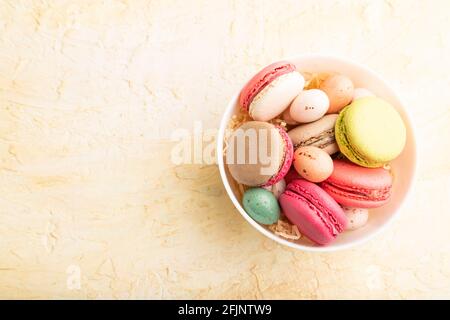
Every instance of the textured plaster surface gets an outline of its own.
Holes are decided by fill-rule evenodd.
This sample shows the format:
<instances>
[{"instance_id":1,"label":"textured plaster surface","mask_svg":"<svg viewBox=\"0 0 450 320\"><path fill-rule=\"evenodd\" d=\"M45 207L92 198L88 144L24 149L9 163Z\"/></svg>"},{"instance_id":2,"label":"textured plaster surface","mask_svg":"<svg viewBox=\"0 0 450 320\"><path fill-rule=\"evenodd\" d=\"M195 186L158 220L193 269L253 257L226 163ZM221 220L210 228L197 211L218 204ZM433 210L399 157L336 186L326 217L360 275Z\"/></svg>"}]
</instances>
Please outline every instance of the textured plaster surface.
<instances>
[{"instance_id":1,"label":"textured plaster surface","mask_svg":"<svg viewBox=\"0 0 450 320\"><path fill-rule=\"evenodd\" d=\"M34 1L2 0L0 4L0 298L450 298L450 89L450 4L447 0L421 1L319 1L315 0L245 1L91 1ZM213 165L175 165L169 160L173 144L170 134L176 128L192 129L195 121L202 121L204 128L217 128L227 101L249 76L267 63L302 53L336 54L364 63L385 77L406 102L416 126L420 160L415 188L399 219L385 232L365 245L337 253L306 253L280 246L255 231L235 210L222 185L217 167Z\"/></svg>"}]
</instances>

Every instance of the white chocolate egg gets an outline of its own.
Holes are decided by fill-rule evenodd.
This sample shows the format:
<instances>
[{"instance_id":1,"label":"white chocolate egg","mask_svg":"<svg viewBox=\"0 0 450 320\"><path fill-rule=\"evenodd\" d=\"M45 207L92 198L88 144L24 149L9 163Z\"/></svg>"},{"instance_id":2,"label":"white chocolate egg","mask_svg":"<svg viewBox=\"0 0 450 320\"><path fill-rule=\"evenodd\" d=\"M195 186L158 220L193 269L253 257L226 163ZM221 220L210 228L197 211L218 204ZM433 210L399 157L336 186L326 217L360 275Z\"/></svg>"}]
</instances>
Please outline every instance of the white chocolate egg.
<instances>
[{"instance_id":1,"label":"white chocolate egg","mask_svg":"<svg viewBox=\"0 0 450 320\"><path fill-rule=\"evenodd\" d=\"M347 207L343 207L343 209L347 217L348 222L347 225L347 230L354 230L362 227L367 223L369 215L368 210L368 209L359 208Z\"/></svg>"},{"instance_id":2,"label":"white chocolate egg","mask_svg":"<svg viewBox=\"0 0 450 320\"><path fill-rule=\"evenodd\" d=\"M329 105L329 100L327 95L324 91L317 89L312 89L308 90L304 90L295 98L290 107L290 115L293 120L299 123L306 123L315 121L319 119L328 111Z\"/></svg>"}]
</instances>

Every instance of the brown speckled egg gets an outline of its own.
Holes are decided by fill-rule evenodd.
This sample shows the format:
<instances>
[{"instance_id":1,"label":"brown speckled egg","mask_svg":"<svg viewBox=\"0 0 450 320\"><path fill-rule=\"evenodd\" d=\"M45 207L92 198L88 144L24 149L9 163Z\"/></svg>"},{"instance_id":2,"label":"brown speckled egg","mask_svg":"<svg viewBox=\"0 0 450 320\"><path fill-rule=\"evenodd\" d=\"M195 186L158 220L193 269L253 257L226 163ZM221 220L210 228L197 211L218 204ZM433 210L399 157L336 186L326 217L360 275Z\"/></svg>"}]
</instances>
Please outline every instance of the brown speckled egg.
<instances>
[{"instance_id":1,"label":"brown speckled egg","mask_svg":"<svg viewBox=\"0 0 450 320\"><path fill-rule=\"evenodd\" d=\"M347 77L343 75L334 75L329 77L320 85L320 89L324 91L327 95L330 102L330 106L327 113L337 113L352 101L353 97L354 90L354 86L351 80Z\"/></svg>"},{"instance_id":2,"label":"brown speckled egg","mask_svg":"<svg viewBox=\"0 0 450 320\"><path fill-rule=\"evenodd\" d=\"M325 180L332 174L333 170L333 162L329 154L321 149L317 147L309 146L304 146L297 149L294 154L294 167L301 177L312 182L321 182Z\"/></svg>"}]
</instances>

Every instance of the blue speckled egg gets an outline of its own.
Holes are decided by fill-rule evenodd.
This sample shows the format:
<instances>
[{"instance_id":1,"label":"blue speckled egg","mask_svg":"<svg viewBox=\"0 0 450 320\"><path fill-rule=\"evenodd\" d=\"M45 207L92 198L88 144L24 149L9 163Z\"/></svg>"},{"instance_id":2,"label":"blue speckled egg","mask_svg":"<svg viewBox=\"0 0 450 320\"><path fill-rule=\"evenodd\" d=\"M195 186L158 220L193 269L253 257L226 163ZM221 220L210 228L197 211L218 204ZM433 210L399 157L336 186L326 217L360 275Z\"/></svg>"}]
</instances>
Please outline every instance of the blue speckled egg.
<instances>
[{"instance_id":1,"label":"blue speckled egg","mask_svg":"<svg viewBox=\"0 0 450 320\"><path fill-rule=\"evenodd\" d=\"M261 188L252 188L247 190L244 194L243 199L243 206L246 212L257 222L265 225L269 225L277 222L279 218L280 214L280 208L277 200L273 194L269 191L265 189Z\"/></svg>"}]
</instances>

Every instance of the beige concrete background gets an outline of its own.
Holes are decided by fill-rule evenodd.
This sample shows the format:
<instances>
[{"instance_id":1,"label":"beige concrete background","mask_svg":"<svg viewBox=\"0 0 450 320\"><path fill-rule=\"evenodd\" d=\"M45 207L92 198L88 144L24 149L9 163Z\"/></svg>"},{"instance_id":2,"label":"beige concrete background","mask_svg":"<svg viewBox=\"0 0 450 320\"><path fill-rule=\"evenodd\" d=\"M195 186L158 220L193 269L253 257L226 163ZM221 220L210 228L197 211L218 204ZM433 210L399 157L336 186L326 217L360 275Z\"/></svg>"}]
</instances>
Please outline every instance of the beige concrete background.
<instances>
[{"instance_id":1,"label":"beige concrete background","mask_svg":"<svg viewBox=\"0 0 450 320\"><path fill-rule=\"evenodd\" d=\"M0 4L0 298L450 298L450 151L450 1L376 1L287 0L279 1L113 1L32 1L2 0ZM251 74L270 62L301 53L337 54L364 63L386 78L405 100L416 123L421 163L413 196L400 217L390 229L365 245L347 251L329 254L306 253L282 247L259 234L241 218L227 197L215 165L175 165L170 162L171 147L170 134L176 128L192 129L195 120L202 121L205 128L216 128L228 99Z\"/></svg>"}]
</instances>

